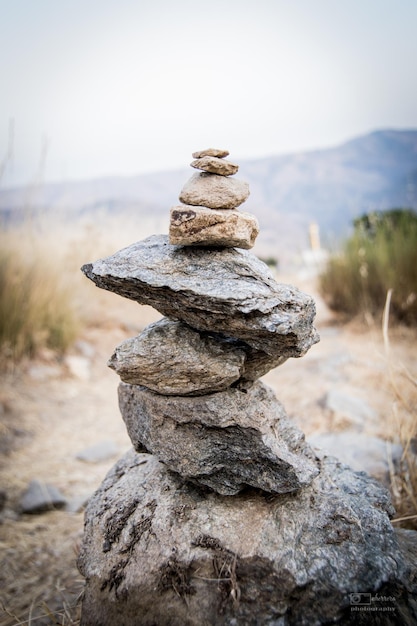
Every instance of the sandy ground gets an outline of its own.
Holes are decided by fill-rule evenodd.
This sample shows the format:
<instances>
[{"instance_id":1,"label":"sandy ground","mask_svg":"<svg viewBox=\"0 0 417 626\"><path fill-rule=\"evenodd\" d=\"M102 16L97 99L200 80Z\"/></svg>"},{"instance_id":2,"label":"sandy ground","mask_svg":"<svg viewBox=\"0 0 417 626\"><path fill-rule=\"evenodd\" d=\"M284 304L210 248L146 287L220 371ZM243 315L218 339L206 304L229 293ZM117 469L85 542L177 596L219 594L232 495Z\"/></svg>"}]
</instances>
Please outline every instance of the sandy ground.
<instances>
[{"instance_id":1,"label":"sandy ground","mask_svg":"<svg viewBox=\"0 0 417 626\"><path fill-rule=\"evenodd\" d=\"M69 355L80 357L86 368L80 372L72 371L67 362L46 351L36 362L25 362L19 369L4 374L0 384L0 408L2 420L0 435L1 460L0 465L1 489L7 497L0 527L1 566L0 571L0 624L7 626L22 624L78 624L83 581L76 568L77 547L82 537L83 512L54 511L35 515L17 514L19 501L30 480L36 478L59 488L68 500L89 495L97 488L112 465L131 446L117 407L118 376L105 365L114 347L124 339L135 334L148 323L159 317L153 310L119 299L111 294L104 294L104 314L98 310L94 323L86 329ZM324 405L325 394L335 388L362 399L374 409L377 419L363 425L364 431L390 439L397 438L399 427L394 415L401 419L403 402L409 403L405 418L410 419L410 407L415 410L415 393L407 376L416 374L414 346L417 332L399 328L390 332L391 353L387 356L380 327L357 322L343 325L328 311L319 297L315 295L318 309L317 323L322 340L302 359L292 359L263 378L273 388L289 413L308 436L313 433L352 428L347 417L333 415ZM104 462L88 464L75 458L78 452L102 440L111 440L117 444L118 454ZM305 291L315 294L314 283L310 280L293 281Z\"/></svg>"}]
</instances>

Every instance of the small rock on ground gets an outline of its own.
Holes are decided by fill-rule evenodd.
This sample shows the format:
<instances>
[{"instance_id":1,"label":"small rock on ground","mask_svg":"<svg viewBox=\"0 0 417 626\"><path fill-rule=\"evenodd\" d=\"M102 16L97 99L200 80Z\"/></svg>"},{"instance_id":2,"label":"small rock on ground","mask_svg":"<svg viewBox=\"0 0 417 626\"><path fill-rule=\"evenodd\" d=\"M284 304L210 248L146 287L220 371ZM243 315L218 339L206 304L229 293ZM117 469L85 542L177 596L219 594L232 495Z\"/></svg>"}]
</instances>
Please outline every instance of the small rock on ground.
<instances>
[{"instance_id":1,"label":"small rock on ground","mask_svg":"<svg viewBox=\"0 0 417 626\"><path fill-rule=\"evenodd\" d=\"M76 456L77 459L85 462L92 463L97 463L108 460L116 455L119 451L118 447L113 441L109 440L98 442L98 443L79 452Z\"/></svg>"},{"instance_id":2,"label":"small rock on ground","mask_svg":"<svg viewBox=\"0 0 417 626\"><path fill-rule=\"evenodd\" d=\"M20 500L20 509L22 513L38 513L65 507L67 503L65 498L55 486L38 480L32 480L29 484L27 489Z\"/></svg>"},{"instance_id":3,"label":"small rock on ground","mask_svg":"<svg viewBox=\"0 0 417 626\"><path fill-rule=\"evenodd\" d=\"M322 433L310 436L308 441L314 448L318 448L331 455L339 459L342 463L347 465L356 471L364 471L371 476L389 486L390 482L389 463L391 461L394 467L398 469L403 451L402 445L387 442L377 437L370 436L360 433L349 431L337 433Z\"/></svg>"}]
</instances>

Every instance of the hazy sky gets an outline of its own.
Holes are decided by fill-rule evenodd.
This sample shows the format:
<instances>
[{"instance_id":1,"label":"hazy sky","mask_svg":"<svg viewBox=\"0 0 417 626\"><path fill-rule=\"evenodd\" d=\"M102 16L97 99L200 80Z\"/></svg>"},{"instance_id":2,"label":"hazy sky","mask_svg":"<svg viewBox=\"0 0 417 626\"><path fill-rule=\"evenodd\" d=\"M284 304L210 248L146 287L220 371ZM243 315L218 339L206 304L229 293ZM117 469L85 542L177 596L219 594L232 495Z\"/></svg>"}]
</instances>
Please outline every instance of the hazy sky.
<instances>
[{"instance_id":1,"label":"hazy sky","mask_svg":"<svg viewBox=\"0 0 417 626\"><path fill-rule=\"evenodd\" d=\"M0 181L1 186L31 182L41 172L45 181L129 174L188 166L192 151L211 146L228 148L235 160L334 145L352 137L379 128L417 128L417 0L0 0L0 171L7 153L11 126L14 130L13 151Z\"/></svg>"}]
</instances>

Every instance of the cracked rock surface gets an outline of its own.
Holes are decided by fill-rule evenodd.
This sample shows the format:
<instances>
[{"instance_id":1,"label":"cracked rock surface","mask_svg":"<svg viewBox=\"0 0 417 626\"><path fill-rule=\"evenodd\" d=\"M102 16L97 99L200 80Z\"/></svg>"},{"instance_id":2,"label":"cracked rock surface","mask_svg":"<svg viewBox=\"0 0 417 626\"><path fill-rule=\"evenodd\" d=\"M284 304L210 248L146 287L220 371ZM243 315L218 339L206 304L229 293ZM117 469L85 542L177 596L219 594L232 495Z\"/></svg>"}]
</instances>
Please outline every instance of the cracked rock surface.
<instances>
[{"instance_id":1,"label":"cracked rock surface","mask_svg":"<svg viewBox=\"0 0 417 626\"><path fill-rule=\"evenodd\" d=\"M126 340L117 346L108 364L120 377L122 381L136 385L141 385L164 395L201 395L227 389L234 383L244 385L259 378L273 367L277 367L286 361L285 357L278 356L273 358L262 352L252 350L245 342L228 338L221 334L195 330L186 324L165 318L145 328L140 335Z\"/></svg>"},{"instance_id":2,"label":"cracked rock surface","mask_svg":"<svg viewBox=\"0 0 417 626\"><path fill-rule=\"evenodd\" d=\"M135 385L142 385L163 395L200 395L226 389L241 377L246 357L245 351L237 344L220 337L215 338L208 333L199 333L183 323L165 318L148 326L139 336L126 340L117 347L108 365L117 372L123 381Z\"/></svg>"},{"instance_id":3,"label":"cracked rock surface","mask_svg":"<svg viewBox=\"0 0 417 626\"><path fill-rule=\"evenodd\" d=\"M277 625L288 626L353 625L358 623L358 613L351 611L357 597L373 597L372 606L380 609L378 624L415 624L417 619L416 592L416 559L408 549L415 539L413 531L396 533L389 520L392 510L387 492L380 484L361 473L356 473L330 457L322 460L319 474L310 485L296 494L267 497L255 489L230 498L209 493L185 483L152 456L129 451L114 467L89 502L86 513L84 538L78 561L79 567L86 580L81 626L113 626L122 622L124 626L196 626Z\"/></svg>"},{"instance_id":4,"label":"cracked rock surface","mask_svg":"<svg viewBox=\"0 0 417 626\"><path fill-rule=\"evenodd\" d=\"M271 356L273 362L278 358L299 357L306 353L311 346L319 340L318 334L313 325L315 306L313 299L293 286L276 283L267 266L254 255L244 250L182 247L169 244L166 235L155 235L121 250L111 256L83 266L82 271L98 286L143 304L151 305L168 318L182 321L196 329L216 332L244 341L254 350Z\"/></svg>"},{"instance_id":5,"label":"cracked rock surface","mask_svg":"<svg viewBox=\"0 0 417 626\"><path fill-rule=\"evenodd\" d=\"M259 225L255 217L250 214L236 210L216 210L203 207L193 207L189 205L179 205L171 208L170 217L169 239L171 244L182 245L228 247L236 247L246 249L252 248L259 233Z\"/></svg>"},{"instance_id":6,"label":"cracked rock surface","mask_svg":"<svg viewBox=\"0 0 417 626\"><path fill-rule=\"evenodd\" d=\"M250 485L273 494L293 492L309 484L318 473L315 455L302 434L289 420L284 409L270 389L258 381L244 391L234 388L222 392L196 397L164 396L137 385L120 384L119 389L119 406L133 445L139 451L145 449L153 454L170 469L196 484L207 486L223 495L233 495Z\"/></svg>"}]
</instances>

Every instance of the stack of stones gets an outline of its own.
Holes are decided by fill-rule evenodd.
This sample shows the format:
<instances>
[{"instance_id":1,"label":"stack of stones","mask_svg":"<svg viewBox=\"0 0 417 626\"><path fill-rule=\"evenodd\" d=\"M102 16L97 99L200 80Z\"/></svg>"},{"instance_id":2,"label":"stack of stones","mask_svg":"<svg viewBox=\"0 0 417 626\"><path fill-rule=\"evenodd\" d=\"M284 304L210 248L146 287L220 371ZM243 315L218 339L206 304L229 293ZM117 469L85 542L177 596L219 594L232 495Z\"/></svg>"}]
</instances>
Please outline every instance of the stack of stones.
<instances>
[{"instance_id":1,"label":"stack of stones","mask_svg":"<svg viewBox=\"0 0 417 626\"><path fill-rule=\"evenodd\" d=\"M211 171L195 174L182 190L178 199L186 203L171 209L170 244L162 237L153 237L141 243L137 249L123 252L116 265L126 268L129 259L135 265L138 279L143 280L139 272L146 266L146 284L135 291L135 299L148 303L146 292L152 288L152 304L167 316L117 347L109 363L123 381L119 388L119 403L130 437L137 451L145 449L153 454L169 468L195 484L208 486L223 495L234 495L249 485L273 493L291 492L309 483L318 472L314 457L308 450L303 437L289 423L281 406L262 384L252 385L258 378L287 359L304 354L319 338L312 324L315 313L314 301L294 288L277 285L263 264L254 256L234 249L238 245L244 248L252 246L258 230L256 218L235 208L250 195L247 183L230 177L239 167L222 158L229 152L212 148L193 154L192 166ZM164 288L154 291L164 271Z\"/></svg>"},{"instance_id":2,"label":"stack of stones","mask_svg":"<svg viewBox=\"0 0 417 626\"><path fill-rule=\"evenodd\" d=\"M316 624L342 621L350 608L350 593L374 592L393 582L400 591L408 612L409 568L388 518L393 512L386 490L363 475L357 475L334 459L318 458L275 397L258 378L290 357L301 357L319 338L313 326L315 308L312 298L291 286L276 283L265 264L244 249L251 246L258 230L255 219L235 209L249 194L246 184L231 178L238 168L224 160L228 152L210 149L194 154L193 166L205 170L188 181L180 195L181 204L171 210L170 237L154 236L125 248L112 256L84 266L83 271L98 286L159 310L165 317L117 347L108 364L120 375L119 406L134 448L114 466L88 505L79 569L87 579L81 625L133 625Z\"/></svg>"},{"instance_id":3,"label":"stack of stones","mask_svg":"<svg viewBox=\"0 0 417 626\"><path fill-rule=\"evenodd\" d=\"M170 218L170 240L171 244L188 245L211 245L249 249L253 246L259 231L258 223L255 217L247 213L242 213L236 209L249 197L249 187L246 182L232 177L238 170L238 166L224 159L230 152L223 150L210 148L205 150L193 153L193 159L191 166L202 171L193 175L182 190L179 198L183 205L172 207Z\"/></svg>"}]
</instances>

